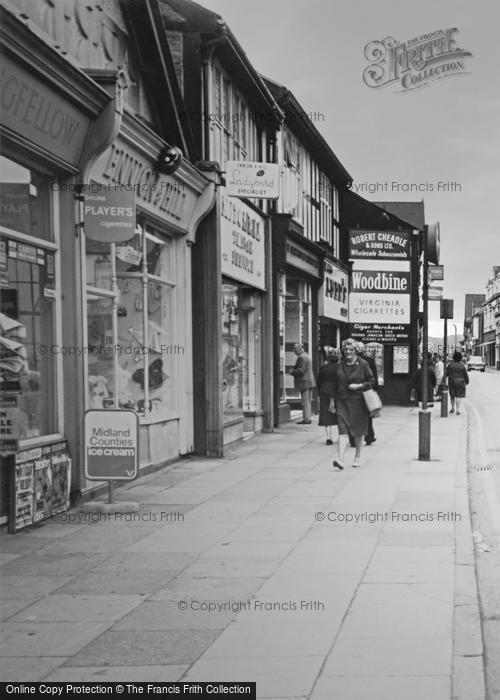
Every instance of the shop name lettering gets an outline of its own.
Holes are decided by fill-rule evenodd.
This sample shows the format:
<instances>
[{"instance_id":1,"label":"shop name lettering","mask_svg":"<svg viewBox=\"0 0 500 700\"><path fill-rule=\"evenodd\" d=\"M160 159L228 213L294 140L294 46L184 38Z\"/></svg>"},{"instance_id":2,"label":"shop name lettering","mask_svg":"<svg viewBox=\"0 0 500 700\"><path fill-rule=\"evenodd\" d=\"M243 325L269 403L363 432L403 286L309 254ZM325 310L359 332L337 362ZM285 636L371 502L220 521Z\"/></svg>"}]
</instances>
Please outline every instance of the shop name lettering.
<instances>
[{"instance_id":1,"label":"shop name lettering","mask_svg":"<svg viewBox=\"0 0 500 700\"><path fill-rule=\"evenodd\" d=\"M389 233L379 232L370 232L357 235L353 235L351 238L351 243L353 247L362 247L369 250L384 249L392 250L396 246L402 249L404 249L408 247L409 240L404 237Z\"/></svg>"},{"instance_id":2,"label":"shop name lettering","mask_svg":"<svg viewBox=\"0 0 500 700\"><path fill-rule=\"evenodd\" d=\"M135 456L134 442L131 438L131 433L130 429L117 430L110 428L93 428L89 441L89 445L86 450L89 456Z\"/></svg>"},{"instance_id":3,"label":"shop name lettering","mask_svg":"<svg viewBox=\"0 0 500 700\"><path fill-rule=\"evenodd\" d=\"M231 252L231 261L232 265L241 269L250 274L254 274L254 261L248 257L254 255L254 242L261 242L261 222L257 219L251 216L251 213L244 211L235 203L224 197L221 197L221 216L225 219L233 226L232 235L232 241L233 249Z\"/></svg>"},{"instance_id":4,"label":"shop name lettering","mask_svg":"<svg viewBox=\"0 0 500 700\"><path fill-rule=\"evenodd\" d=\"M377 272L353 271L352 276L352 292L366 291L408 292L409 287L409 277L408 273L398 273L395 275L390 272Z\"/></svg>"},{"instance_id":5,"label":"shop name lettering","mask_svg":"<svg viewBox=\"0 0 500 700\"><path fill-rule=\"evenodd\" d=\"M341 303L346 303L347 297L347 288L343 281L341 283L337 282L330 277L325 277L325 297L331 298Z\"/></svg>"},{"instance_id":6,"label":"shop name lettering","mask_svg":"<svg viewBox=\"0 0 500 700\"><path fill-rule=\"evenodd\" d=\"M371 88L382 87L399 80L402 92L429 85L431 81L441 78L463 74L466 67L463 58L473 56L470 52L457 47L454 36L458 29L453 27L445 30L439 30L404 42L388 37L381 41L372 41L365 46L364 53L366 59L372 63L363 71L363 79L366 85Z\"/></svg>"},{"instance_id":7,"label":"shop name lettering","mask_svg":"<svg viewBox=\"0 0 500 700\"><path fill-rule=\"evenodd\" d=\"M184 185L175 181L161 178L159 174L155 173L151 167L130 155L123 149L118 148L112 144L109 157L102 176L104 180L108 180L115 184L134 189L140 199L156 208L161 212L177 220L182 219L187 203Z\"/></svg>"},{"instance_id":8,"label":"shop name lettering","mask_svg":"<svg viewBox=\"0 0 500 700\"><path fill-rule=\"evenodd\" d=\"M18 79L15 75L7 73L7 69L3 68L0 73L0 101L4 114L8 114L26 124L31 125L34 130L65 146L70 145L75 135L80 127L80 123L68 113L59 108L29 85Z\"/></svg>"},{"instance_id":9,"label":"shop name lettering","mask_svg":"<svg viewBox=\"0 0 500 700\"><path fill-rule=\"evenodd\" d=\"M317 268L318 264L317 260L313 258L294 246L287 244L286 249L289 254L300 259L314 267Z\"/></svg>"}]
</instances>

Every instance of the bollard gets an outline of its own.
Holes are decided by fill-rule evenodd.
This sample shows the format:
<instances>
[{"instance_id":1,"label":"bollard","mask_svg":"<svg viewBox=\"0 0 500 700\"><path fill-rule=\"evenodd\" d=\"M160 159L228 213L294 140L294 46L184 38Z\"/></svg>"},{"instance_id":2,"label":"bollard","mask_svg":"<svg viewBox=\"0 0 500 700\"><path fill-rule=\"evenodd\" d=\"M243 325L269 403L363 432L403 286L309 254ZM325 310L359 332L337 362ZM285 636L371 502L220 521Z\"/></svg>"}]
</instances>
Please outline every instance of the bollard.
<instances>
[{"instance_id":1,"label":"bollard","mask_svg":"<svg viewBox=\"0 0 500 700\"><path fill-rule=\"evenodd\" d=\"M441 394L441 417L448 417L448 393L447 388L443 388L443 390Z\"/></svg>"},{"instance_id":2,"label":"bollard","mask_svg":"<svg viewBox=\"0 0 500 700\"><path fill-rule=\"evenodd\" d=\"M431 434L430 430L431 422L431 415L429 410L421 410L419 413L419 454L418 459L421 461L430 461L430 442Z\"/></svg>"}]
</instances>

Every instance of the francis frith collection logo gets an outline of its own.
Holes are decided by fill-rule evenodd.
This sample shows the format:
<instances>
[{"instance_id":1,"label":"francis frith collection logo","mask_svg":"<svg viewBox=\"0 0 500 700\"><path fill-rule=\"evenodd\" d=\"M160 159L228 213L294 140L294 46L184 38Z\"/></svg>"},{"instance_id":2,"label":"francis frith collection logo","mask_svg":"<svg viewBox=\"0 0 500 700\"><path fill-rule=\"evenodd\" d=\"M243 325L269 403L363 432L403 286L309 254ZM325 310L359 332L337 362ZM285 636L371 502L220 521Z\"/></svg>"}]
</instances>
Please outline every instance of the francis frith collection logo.
<instances>
[{"instance_id":1,"label":"francis frith collection logo","mask_svg":"<svg viewBox=\"0 0 500 700\"><path fill-rule=\"evenodd\" d=\"M457 47L455 36L459 29L455 27L443 30L439 30L402 42L392 37L369 42L364 49L365 58L371 63L363 71L363 80L368 87L374 88L383 87L390 84L395 84L401 88L396 92L406 92L428 86L436 80L467 74L465 58L473 56L470 52Z\"/></svg>"}]
</instances>

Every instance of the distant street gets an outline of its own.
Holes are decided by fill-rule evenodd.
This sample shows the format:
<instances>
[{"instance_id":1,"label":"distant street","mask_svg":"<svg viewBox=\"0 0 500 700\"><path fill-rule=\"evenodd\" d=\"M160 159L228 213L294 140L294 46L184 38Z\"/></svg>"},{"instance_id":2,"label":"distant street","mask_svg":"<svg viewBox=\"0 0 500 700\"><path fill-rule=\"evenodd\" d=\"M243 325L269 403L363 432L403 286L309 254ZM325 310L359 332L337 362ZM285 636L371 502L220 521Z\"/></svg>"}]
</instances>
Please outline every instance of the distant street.
<instances>
[{"instance_id":1,"label":"distant street","mask_svg":"<svg viewBox=\"0 0 500 700\"><path fill-rule=\"evenodd\" d=\"M500 644L500 419L500 373L489 371L482 373L473 370L470 374L470 382L467 393L469 405L469 479L471 494L471 510L476 552L476 556L483 634L483 641L485 648L485 664L488 698L498 697L500 693L500 656L498 652Z\"/></svg>"}]
</instances>

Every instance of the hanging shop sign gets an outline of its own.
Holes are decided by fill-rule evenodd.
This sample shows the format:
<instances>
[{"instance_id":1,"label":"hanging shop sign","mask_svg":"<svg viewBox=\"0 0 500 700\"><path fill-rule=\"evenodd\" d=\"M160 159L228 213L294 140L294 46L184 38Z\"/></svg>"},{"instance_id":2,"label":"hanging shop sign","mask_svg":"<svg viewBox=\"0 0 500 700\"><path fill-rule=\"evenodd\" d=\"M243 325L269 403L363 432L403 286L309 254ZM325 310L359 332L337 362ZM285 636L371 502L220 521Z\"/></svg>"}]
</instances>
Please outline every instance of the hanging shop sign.
<instances>
[{"instance_id":1,"label":"hanging shop sign","mask_svg":"<svg viewBox=\"0 0 500 700\"><path fill-rule=\"evenodd\" d=\"M389 324L367 323L350 323L350 336L365 343L374 342L384 344L393 344L409 342L410 338L410 332L411 326L408 324L397 324L393 323Z\"/></svg>"},{"instance_id":2,"label":"hanging shop sign","mask_svg":"<svg viewBox=\"0 0 500 700\"><path fill-rule=\"evenodd\" d=\"M348 273L333 263L326 260L324 266L324 281L319 294L318 314L332 319L347 322L348 316Z\"/></svg>"},{"instance_id":3,"label":"hanging shop sign","mask_svg":"<svg viewBox=\"0 0 500 700\"><path fill-rule=\"evenodd\" d=\"M131 239L135 234L136 221L135 192L131 190L109 187L89 185L84 187L83 199L84 227L85 235L92 240L108 243L122 243Z\"/></svg>"},{"instance_id":4,"label":"hanging shop sign","mask_svg":"<svg viewBox=\"0 0 500 700\"><path fill-rule=\"evenodd\" d=\"M262 290L266 290L265 277L265 219L249 206L237 199L228 197L226 192L221 192L221 262L222 274L231 278Z\"/></svg>"},{"instance_id":5,"label":"hanging shop sign","mask_svg":"<svg viewBox=\"0 0 500 700\"><path fill-rule=\"evenodd\" d=\"M353 259L357 258L403 260L410 258L410 251L411 231L390 231L355 229L349 229L349 258Z\"/></svg>"},{"instance_id":6,"label":"hanging shop sign","mask_svg":"<svg viewBox=\"0 0 500 700\"><path fill-rule=\"evenodd\" d=\"M118 480L127 481L135 479L138 474L138 415L134 411L126 409L93 409L86 411L84 418L84 449L85 471L88 480Z\"/></svg>"},{"instance_id":7,"label":"hanging shop sign","mask_svg":"<svg viewBox=\"0 0 500 700\"><path fill-rule=\"evenodd\" d=\"M431 301L443 300L444 289L442 286L429 286L428 289L428 300Z\"/></svg>"},{"instance_id":8,"label":"hanging shop sign","mask_svg":"<svg viewBox=\"0 0 500 700\"><path fill-rule=\"evenodd\" d=\"M243 161L228 161L226 165L226 171L225 175L226 185L226 195L234 197L244 197L264 199L278 199L279 195L279 165L271 163L247 162Z\"/></svg>"},{"instance_id":9,"label":"hanging shop sign","mask_svg":"<svg viewBox=\"0 0 500 700\"><path fill-rule=\"evenodd\" d=\"M428 226L427 237L427 254L429 262L438 265L440 261L440 227L439 222L437 222Z\"/></svg>"},{"instance_id":10,"label":"hanging shop sign","mask_svg":"<svg viewBox=\"0 0 500 700\"><path fill-rule=\"evenodd\" d=\"M444 265L430 265L428 268L428 279L429 283L433 281L440 281L444 280Z\"/></svg>"}]
</instances>

